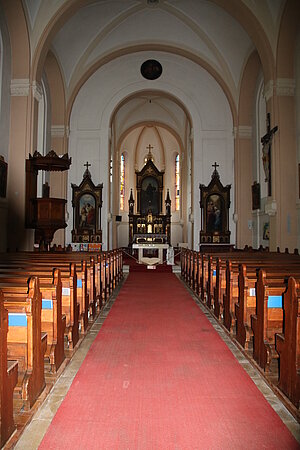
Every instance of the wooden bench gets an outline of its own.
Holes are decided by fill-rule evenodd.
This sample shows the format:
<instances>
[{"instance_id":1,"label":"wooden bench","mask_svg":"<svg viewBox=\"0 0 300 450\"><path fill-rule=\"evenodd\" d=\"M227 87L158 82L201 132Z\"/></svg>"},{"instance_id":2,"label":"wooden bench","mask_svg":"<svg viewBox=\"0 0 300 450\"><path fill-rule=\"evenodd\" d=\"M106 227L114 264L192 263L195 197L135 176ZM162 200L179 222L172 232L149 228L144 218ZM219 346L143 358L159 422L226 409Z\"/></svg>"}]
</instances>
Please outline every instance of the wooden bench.
<instances>
[{"instance_id":1,"label":"wooden bench","mask_svg":"<svg viewBox=\"0 0 300 450\"><path fill-rule=\"evenodd\" d=\"M280 360L279 373L279 382L278 386L288 397L296 407L298 409L299 408L300 394L300 283L290 276L287 290L283 295L283 300L284 318L283 333L276 334L276 349L279 355Z\"/></svg>"},{"instance_id":2,"label":"wooden bench","mask_svg":"<svg viewBox=\"0 0 300 450\"><path fill-rule=\"evenodd\" d=\"M223 318L223 298L226 291L226 264L219 258L217 258L216 265L216 271L214 291L213 306L213 312L216 318L219 320Z\"/></svg>"},{"instance_id":3,"label":"wooden bench","mask_svg":"<svg viewBox=\"0 0 300 450\"><path fill-rule=\"evenodd\" d=\"M11 435L15 429L13 414L13 394L18 378L18 365L17 361L7 361L7 344L8 322L8 313L4 306L4 300L2 291L0 289L0 447L2 447Z\"/></svg>"},{"instance_id":4,"label":"wooden bench","mask_svg":"<svg viewBox=\"0 0 300 450\"><path fill-rule=\"evenodd\" d=\"M70 306L70 315L72 310L74 314L73 318L70 317L70 322L72 335L75 334L75 338L69 336L69 343L71 348L75 346L78 341L77 334L77 323L79 323L80 330L83 335L87 332L89 324L89 298L87 288L87 261L81 261L83 262L74 263L74 277L76 268L76 293L74 289L74 280L70 276L68 262L60 263L60 269L63 276L63 287L65 287L63 298L64 303L72 302L72 309ZM53 264L45 261L38 261L33 263L32 259L20 261L17 258L18 254L11 263L4 265L4 269L0 267L0 274L6 275L7 274L12 273L16 274L15 269L18 268L18 273L38 275L40 277L49 276L52 272ZM79 306L79 318L78 315L78 310L75 306L75 299ZM70 296L67 295L70 291ZM68 304L65 308L68 309Z\"/></svg>"},{"instance_id":5,"label":"wooden bench","mask_svg":"<svg viewBox=\"0 0 300 450\"><path fill-rule=\"evenodd\" d=\"M16 389L19 391L20 397L24 402L24 407L27 409L31 408L45 386L44 367L44 357L47 347L47 334L41 332L41 306L42 302L41 293L39 289L39 282L37 277L34 277L29 280L29 290L26 297L17 301L15 298L4 297L4 305L8 312L8 321L9 325L7 339L7 356L9 361L18 361L18 384Z\"/></svg>"},{"instance_id":6,"label":"wooden bench","mask_svg":"<svg viewBox=\"0 0 300 450\"><path fill-rule=\"evenodd\" d=\"M251 315L254 315L256 310L256 280L248 280L247 275L247 269L245 264L241 264L239 268L238 289L238 301L235 305L236 329L236 339L244 349L248 350L251 337L253 336L251 325Z\"/></svg>"},{"instance_id":7,"label":"wooden bench","mask_svg":"<svg viewBox=\"0 0 300 450\"><path fill-rule=\"evenodd\" d=\"M251 316L251 325L253 332L253 357L262 369L267 370L269 369L273 359L278 359L278 354L275 348L275 333L281 333L283 326L283 315L282 302L280 302L281 296L285 289L285 285L275 287L267 285L266 270L259 269L259 273L256 288L256 314Z\"/></svg>"},{"instance_id":8,"label":"wooden bench","mask_svg":"<svg viewBox=\"0 0 300 450\"><path fill-rule=\"evenodd\" d=\"M226 287L225 292L223 296L223 323L229 332L232 332L235 324L234 306L238 299L238 285L237 280L233 277L232 262L229 260L227 260L226 265Z\"/></svg>"},{"instance_id":9,"label":"wooden bench","mask_svg":"<svg viewBox=\"0 0 300 450\"><path fill-rule=\"evenodd\" d=\"M64 334L66 326L66 317L62 312L62 291L61 274L59 269L55 269L52 276L39 276L39 286L42 297L41 322L41 327L42 333L47 333L47 349L45 355L46 360L49 361L51 370L54 374L58 370L65 358L64 345ZM24 274L15 276L1 276L0 280L0 284L5 296L18 301L19 298L26 295L27 289L27 283L28 275Z\"/></svg>"}]
</instances>

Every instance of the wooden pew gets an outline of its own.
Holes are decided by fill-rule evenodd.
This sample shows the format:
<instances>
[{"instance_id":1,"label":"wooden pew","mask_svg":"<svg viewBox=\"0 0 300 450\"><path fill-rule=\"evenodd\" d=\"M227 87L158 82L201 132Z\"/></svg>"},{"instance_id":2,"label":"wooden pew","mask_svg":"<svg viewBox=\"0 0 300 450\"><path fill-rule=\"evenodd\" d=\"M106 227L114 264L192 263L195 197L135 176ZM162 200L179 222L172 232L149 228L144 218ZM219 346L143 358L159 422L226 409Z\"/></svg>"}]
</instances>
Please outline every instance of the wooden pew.
<instances>
[{"instance_id":1,"label":"wooden pew","mask_svg":"<svg viewBox=\"0 0 300 450\"><path fill-rule=\"evenodd\" d=\"M62 291L61 274L59 269L54 269L52 277L39 277L39 286L42 297L41 322L41 327L42 333L47 333L47 349L45 355L45 359L49 361L51 370L54 374L58 370L65 358L64 347L64 334L66 326L66 316L62 314ZM26 295L27 289L27 282L28 276L24 273L23 275L0 277L0 284L5 296L9 296L11 300L16 299L16 302L21 297Z\"/></svg>"},{"instance_id":2,"label":"wooden pew","mask_svg":"<svg viewBox=\"0 0 300 450\"><path fill-rule=\"evenodd\" d=\"M276 349L279 355L280 360L279 373L279 382L278 386L288 397L298 410L299 406L300 396L300 283L290 276L288 283L288 287L286 291L283 295L284 318L283 333L276 334Z\"/></svg>"},{"instance_id":3,"label":"wooden pew","mask_svg":"<svg viewBox=\"0 0 300 450\"><path fill-rule=\"evenodd\" d=\"M182 248L180 257L181 265L181 277L185 282L186 280L186 249Z\"/></svg>"},{"instance_id":4,"label":"wooden pew","mask_svg":"<svg viewBox=\"0 0 300 450\"><path fill-rule=\"evenodd\" d=\"M226 267L226 288L225 293L223 297L223 323L229 332L232 332L235 324L234 310L234 306L238 299L238 285L237 280L233 277L232 262L229 260L227 260Z\"/></svg>"},{"instance_id":5,"label":"wooden pew","mask_svg":"<svg viewBox=\"0 0 300 450\"><path fill-rule=\"evenodd\" d=\"M66 322L65 333L67 337L68 346L70 350L73 350L79 340L79 321L80 307L77 301L77 282L76 265L73 263L71 263L70 268L70 277L62 277L62 312L66 317Z\"/></svg>"},{"instance_id":6,"label":"wooden pew","mask_svg":"<svg viewBox=\"0 0 300 450\"><path fill-rule=\"evenodd\" d=\"M96 275L95 268L95 262L94 257L90 257L90 263L87 267L87 290L89 298L88 314L88 318L91 320L95 320L96 316L97 303L96 294L96 284L95 279Z\"/></svg>"},{"instance_id":7,"label":"wooden pew","mask_svg":"<svg viewBox=\"0 0 300 450\"><path fill-rule=\"evenodd\" d=\"M87 285L87 291L89 295L89 303L87 311L87 315L93 320L95 316L95 309L97 313L102 305L109 297L113 289L116 285L116 280L122 278L122 267L118 268L116 261L118 256L121 266L122 262L122 257L120 249L104 253L105 265L102 266L105 268L105 282L102 283L97 280L97 263L95 263L95 269L89 267L94 265L85 263L87 268L87 276L82 278L79 274L78 266L83 255L82 253L78 252L63 254L59 253L57 254L29 253L23 252L10 255L10 263L14 264L15 259L23 266L39 268L44 267L49 267L49 264L56 265L62 268L67 266L72 259L77 264L78 276L78 284L80 293L82 293L81 287L82 281L79 281L84 278ZM80 302L81 306L81 329L85 334L87 327L86 312L85 298ZM99 286L105 286L106 293L99 292ZM85 255L86 260L90 257L89 253ZM83 285L83 296L86 288ZM102 296L102 302L98 301ZM90 273L93 274L90 280ZM5 267L8 263L6 260ZM1 261L0 263L0 271L1 269Z\"/></svg>"},{"instance_id":8,"label":"wooden pew","mask_svg":"<svg viewBox=\"0 0 300 450\"><path fill-rule=\"evenodd\" d=\"M8 317L9 323L7 339L7 353L9 361L18 361L18 386L21 399L24 401L24 407L27 409L31 408L45 386L44 367L44 357L47 347L47 334L41 332L41 308L42 300L41 293L39 289L39 281L37 277L32 277L29 281L29 290L26 297L18 301L14 298L4 297L4 305L8 312Z\"/></svg>"},{"instance_id":9,"label":"wooden pew","mask_svg":"<svg viewBox=\"0 0 300 450\"><path fill-rule=\"evenodd\" d=\"M206 293L206 303L209 309L214 309L214 296L216 284L216 264L214 260L210 255L207 260L207 272Z\"/></svg>"},{"instance_id":10,"label":"wooden pew","mask_svg":"<svg viewBox=\"0 0 300 450\"><path fill-rule=\"evenodd\" d=\"M88 327L89 298L87 291L87 265L86 261L82 261L81 270L77 274L77 300L79 304L79 317L80 331L82 334L86 334Z\"/></svg>"},{"instance_id":11,"label":"wooden pew","mask_svg":"<svg viewBox=\"0 0 300 450\"><path fill-rule=\"evenodd\" d=\"M76 287L77 301L79 305L79 326L81 334L86 334L89 324L89 299L87 287L87 263L85 259L76 263L77 271L77 283ZM30 259L24 259L20 261L17 259L19 254L14 254L15 256L10 264L4 264L4 268L0 268L0 273L9 273L12 269L17 267L21 268L20 273L24 272L41 275L41 272L52 273L53 263L46 261L42 261L38 260L34 262ZM59 263L62 271L68 276L69 264L65 261ZM74 347L77 344L73 344Z\"/></svg>"},{"instance_id":12,"label":"wooden pew","mask_svg":"<svg viewBox=\"0 0 300 450\"><path fill-rule=\"evenodd\" d=\"M268 371L272 362L279 361L279 374L281 381L278 386L291 400L297 408L299 407L300 347L300 312L300 303L285 300L285 311L283 323L283 308L271 304L273 297L280 298L286 287L286 278L291 274L300 280L300 260L298 255L280 254L275 255L269 252L234 252L230 254L198 254L197 259L201 258L201 269L197 271L193 257L193 269L189 270L189 262L190 254L185 250L185 255L182 259L182 273L186 273L186 283L191 283L188 274L192 274L192 284L196 278L201 300L211 306L216 317L221 320L228 330L232 331L235 323L237 341L248 351L253 336L254 347L252 356L264 370ZM277 386L277 365L272 365L272 371L267 375ZM259 272L260 277L257 281L257 272L260 267L266 272L262 278L263 271ZM300 302L300 289L296 292ZM213 270L216 270L215 280Z\"/></svg>"},{"instance_id":13,"label":"wooden pew","mask_svg":"<svg viewBox=\"0 0 300 450\"><path fill-rule=\"evenodd\" d=\"M278 359L278 354L275 348L275 333L281 333L283 325L283 311L282 306L274 306L270 305L270 301L273 296L281 296L285 289L284 285L274 287L268 286L266 278L266 271L261 269L260 268L256 288L256 314L251 316L251 324L253 332L253 357L262 369L268 370L273 359Z\"/></svg>"},{"instance_id":14,"label":"wooden pew","mask_svg":"<svg viewBox=\"0 0 300 450\"><path fill-rule=\"evenodd\" d=\"M7 344L8 322L8 313L4 306L4 300L2 291L0 289L0 447L2 447L14 431L15 427L13 415L13 392L18 380L18 365L17 361L7 361Z\"/></svg>"},{"instance_id":15,"label":"wooden pew","mask_svg":"<svg viewBox=\"0 0 300 450\"><path fill-rule=\"evenodd\" d=\"M62 286L60 270L55 268L53 276L53 284L51 285L41 284L42 302L41 323L42 332L47 333L47 349L45 357L48 358L51 366L51 371L55 373L59 368L65 358L64 345L64 336L66 325L66 316L62 312Z\"/></svg>"},{"instance_id":16,"label":"wooden pew","mask_svg":"<svg viewBox=\"0 0 300 450\"><path fill-rule=\"evenodd\" d=\"M203 303L206 303L206 295L207 297L206 289L208 277L208 258L205 254L201 255L201 273L200 292L200 298Z\"/></svg>"},{"instance_id":17,"label":"wooden pew","mask_svg":"<svg viewBox=\"0 0 300 450\"><path fill-rule=\"evenodd\" d=\"M202 276L201 265L202 267L201 253L199 252L197 252L197 259L196 263L197 267L196 280L196 287L195 292L198 297L200 297L201 289L201 282Z\"/></svg>"},{"instance_id":18,"label":"wooden pew","mask_svg":"<svg viewBox=\"0 0 300 450\"><path fill-rule=\"evenodd\" d=\"M238 289L238 301L235 305L236 329L236 339L244 349L248 350L249 346L250 340L253 334L251 326L251 315L254 315L256 310L256 294L255 289L256 280L248 280L247 275L247 269L245 264L241 264L239 268Z\"/></svg>"},{"instance_id":19,"label":"wooden pew","mask_svg":"<svg viewBox=\"0 0 300 450\"><path fill-rule=\"evenodd\" d=\"M66 321L65 334L67 337L68 347L73 350L79 339L79 306L77 302L77 283L76 266L73 262L70 267L70 272L66 269L62 268L61 274L62 292L62 314L66 316ZM27 267L21 270L12 267L4 269L6 270L0 269L0 283L7 281L11 283L15 282L18 284L32 276L38 276L40 281L40 288L45 283L53 282L53 273L52 266L46 267L41 267L37 269L33 266L24 266Z\"/></svg>"},{"instance_id":20,"label":"wooden pew","mask_svg":"<svg viewBox=\"0 0 300 450\"><path fill-rule=\"evenodd\" d=\"M217 258L216 265L216 275L215 279L216 279L214 288L213 311L215 316L219 321L223 316L223 298L226 291L226 264L219 258Z\"/></svg>"}]
</instances>

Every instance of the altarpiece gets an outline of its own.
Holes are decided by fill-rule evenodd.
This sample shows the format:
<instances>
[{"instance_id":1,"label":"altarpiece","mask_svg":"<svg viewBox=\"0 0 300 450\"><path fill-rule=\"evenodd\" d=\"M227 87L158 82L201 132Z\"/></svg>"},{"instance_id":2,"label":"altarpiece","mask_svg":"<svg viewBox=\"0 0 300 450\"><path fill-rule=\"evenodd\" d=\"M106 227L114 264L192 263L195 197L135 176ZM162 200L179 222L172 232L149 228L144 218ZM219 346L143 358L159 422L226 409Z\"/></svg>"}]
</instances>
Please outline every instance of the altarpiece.
<instances>
[{"instance_id":1,"label":"altarpiece","mask_svg":"<svg viewBox=\"0 0 300 450\"><path fill-rule=\"evenodd\" d=\"M157 167L155 166L151 152L151 146L150 145L146 163L141 171L136 171L136 213L134 210L135 202L132 189L131 190L129 201L129 247L134 243L151 243L170 244L171 231L170 227L171 219L171 202L168 190L165 201L165 215L163 212L163 183L164 171L159 171Z\"/></svg>"},{"instance_id":2,"label":"altarpiece","mask_svg":"<svg viewBox=\"0 0 300 450\"><path fill-rule=\"evenodd\" d=\"M101 215L102 201L102 194L103 184L94 185L94 184L91 178L91 174L88 168L91 165L87 162L85 165L86 169L84 173L82 181L79 186L71 183L72 191L73 223L72 238L72 243L102 243Z\"/></svg>"},{"instance_id":3,"label":"altarpiece","mask_svg":"<svg viewBox=\"0 0 300 450\"><path fill-rule=\"evenodd\" d=\"M220 180L219 174L217 170L218 165L216 163L213 165L214 169L210 183L206 186L202 184L199 185L200 191L201 224L200 239L200 244L230 244L229 218L230 194L231 185L223 186Z\"/></svg>"}]
</instances>

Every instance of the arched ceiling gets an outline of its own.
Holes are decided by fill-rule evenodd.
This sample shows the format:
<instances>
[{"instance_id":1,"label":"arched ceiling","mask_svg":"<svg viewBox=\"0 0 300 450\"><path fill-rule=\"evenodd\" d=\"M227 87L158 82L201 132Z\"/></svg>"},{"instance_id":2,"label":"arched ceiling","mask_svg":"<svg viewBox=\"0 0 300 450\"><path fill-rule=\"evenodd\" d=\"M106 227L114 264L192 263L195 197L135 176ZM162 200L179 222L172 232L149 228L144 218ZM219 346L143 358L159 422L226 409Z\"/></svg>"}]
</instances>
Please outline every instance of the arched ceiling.
<instances>
[{"instance_id":1,"label":"arched ceiling","mask_svg":"<svg viewBox=\"0 0 300 450\"><path fill-rule=\"evenodd\" d=\"M151 126L155 123L163 124L168 130L176 130L176 133L182 143L183 142L189 120L186 113L181 105L175 102L174 99L162 94L163 93L152 92L144 92L127 99L120 105L114 115L113 120L114 132L117 143L121 138L130 129L140 125L135 124L143 123L147 126Z\"/></svg>"},{"instance_id":2,"label":"arched ceiling","mask_svg":"<svg viewBox=\"0 0 300 450\"><path fill-rule=\"evenodd\" d=\"M238 89L243 69L249 55L255 47L249 36L236 19L217 3L223 4L218 0L57 0L23 0L28 20L32 52L33 56L43 32L63 7L74 6L74 12L65 23L61 24L51 43L51 48L56 55L63 72L68 95L70 96L72 87L99 61L126 48L143 45L158 44L180 49L206 62L216 73L220 74L231 91ZM286 0L227 0L228 4L239 4L251 11L266 34L275 55L277 38L281 14ZM235 92L231 93L236 97Z\"/></svg>"}]
</instances>

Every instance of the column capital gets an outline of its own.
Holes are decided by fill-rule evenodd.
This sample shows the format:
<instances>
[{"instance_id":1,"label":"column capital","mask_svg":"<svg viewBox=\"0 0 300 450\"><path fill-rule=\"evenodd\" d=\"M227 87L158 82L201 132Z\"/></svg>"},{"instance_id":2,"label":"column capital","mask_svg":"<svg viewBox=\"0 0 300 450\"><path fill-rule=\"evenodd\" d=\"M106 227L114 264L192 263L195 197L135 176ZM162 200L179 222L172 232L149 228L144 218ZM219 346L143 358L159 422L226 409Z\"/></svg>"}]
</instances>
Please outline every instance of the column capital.
<instances>
[{"instance_id":1,"label":"column capital","mask_svg":"<svg viewBox=\"0 0 300 450\"><path fill-rule=\"evenodd\" d=\"M43 92L42 87L40 83L36 81L33 81L32 86L32 90L33 96L39 103L42 100L43 96Z\"/></svg>"},{"instance_id":2,"label":"column capital","mask_svg":"<svg viewBox=\"0 0 300 450\"><path fill-rule=\"evenodd\" d=\"M264 94L263 94L266 101L266 102L272 98L274 94L274 81L272 80L270 80L265 84L264 89Z\"/></svg>"}]
</instances>

